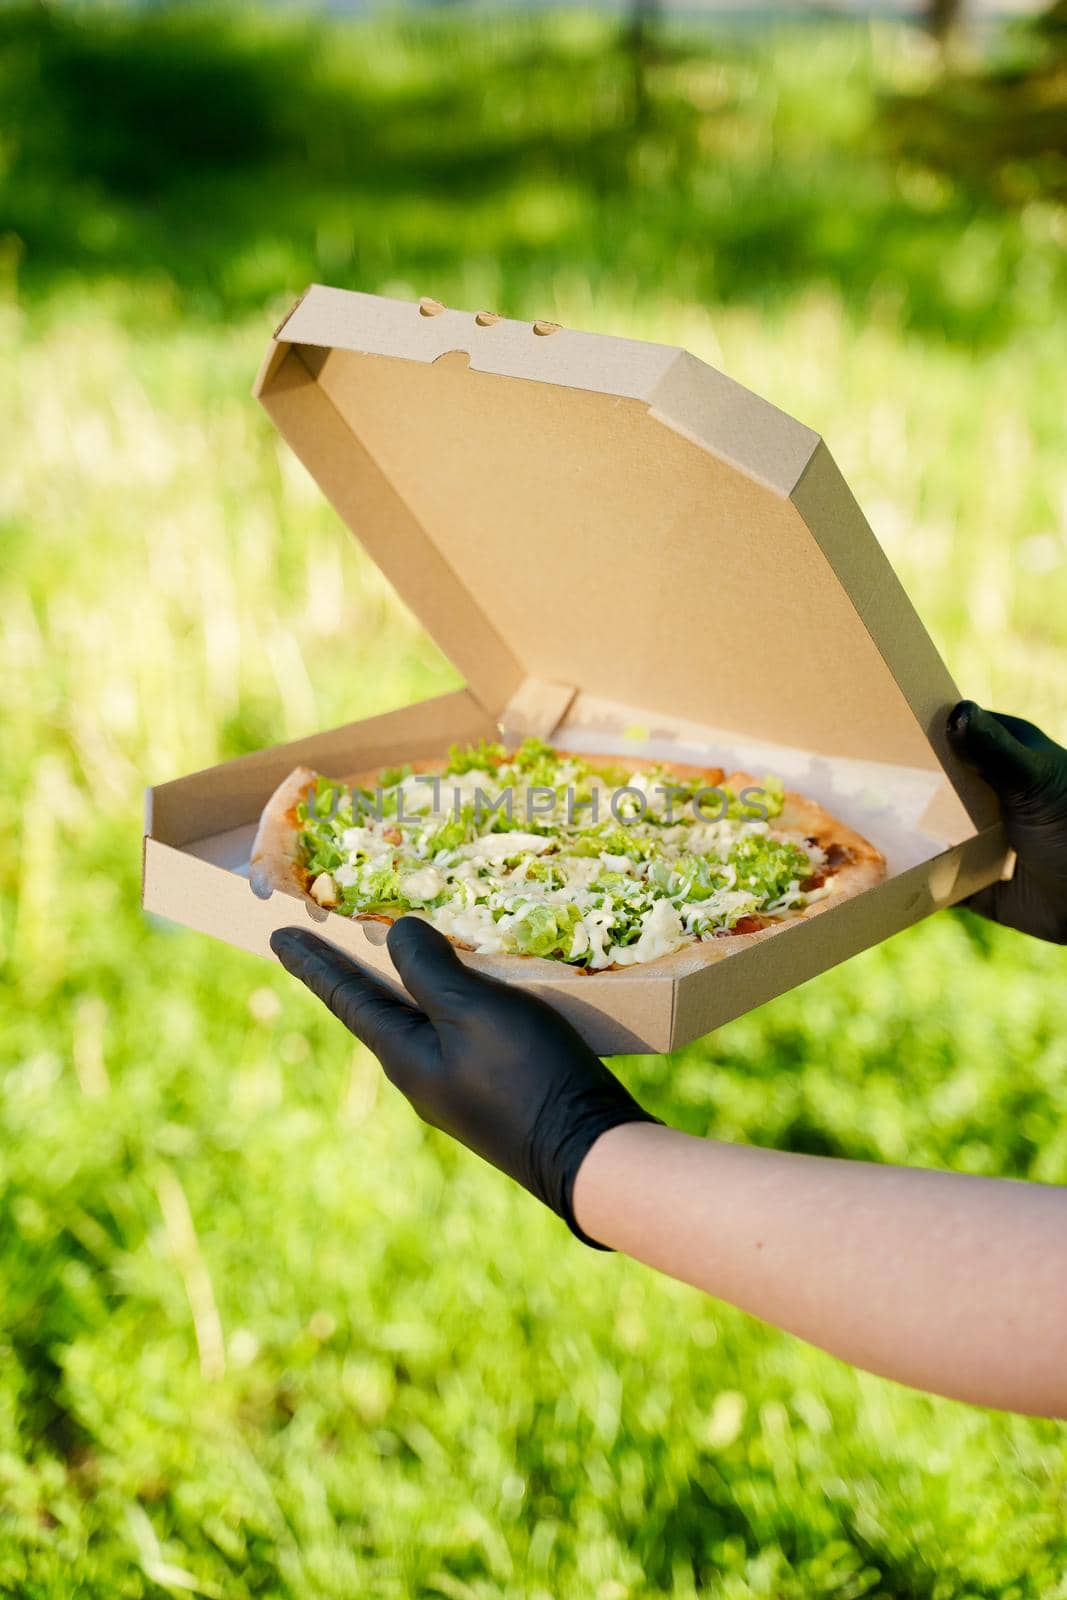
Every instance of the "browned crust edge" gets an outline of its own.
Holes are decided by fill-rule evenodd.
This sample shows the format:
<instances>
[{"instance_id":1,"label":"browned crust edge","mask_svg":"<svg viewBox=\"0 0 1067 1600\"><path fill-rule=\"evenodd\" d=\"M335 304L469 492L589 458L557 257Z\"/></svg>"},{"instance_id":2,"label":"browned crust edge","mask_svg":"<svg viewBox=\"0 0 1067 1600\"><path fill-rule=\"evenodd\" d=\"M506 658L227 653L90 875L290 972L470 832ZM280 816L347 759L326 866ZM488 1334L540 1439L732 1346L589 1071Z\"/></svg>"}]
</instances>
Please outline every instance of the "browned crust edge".
<instances>
[{"instance_id":1,"label":"browned crust edge","mask_svg":"<svg viewBox=\"0 0 1067 1600\"><path fill-rule=\"evenodd\" d=\"M264 806L250 854L249 878L253 891L259 898L266 899L277 889L313 903L305 888L306 876L298 862L299 821L296 815L296 804L306 796L309 786L315 783L317 775L313 769L301 765L288 775L276 789Z\"/></svg>"}]
</instances>

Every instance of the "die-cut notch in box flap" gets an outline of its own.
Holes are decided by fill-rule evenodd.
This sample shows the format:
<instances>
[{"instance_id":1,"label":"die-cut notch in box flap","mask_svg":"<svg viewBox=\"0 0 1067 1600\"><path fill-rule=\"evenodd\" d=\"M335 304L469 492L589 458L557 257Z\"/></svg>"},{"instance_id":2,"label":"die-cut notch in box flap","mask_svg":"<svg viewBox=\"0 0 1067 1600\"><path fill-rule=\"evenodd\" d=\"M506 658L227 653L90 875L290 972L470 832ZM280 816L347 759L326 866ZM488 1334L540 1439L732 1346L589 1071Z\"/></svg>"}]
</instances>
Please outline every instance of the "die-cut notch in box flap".
<instances>
[{"instance_id":1,"label":"die-cut notch in box flap","mask_svg":"<svg viewBox=\"0 0 1067 1600\"><path fill-rule=\"evenodd\" d=\"M996 818L990 792L959 767L943 739L944 715L958 691L819 436L679 348L561 330L539 337L528 324L499 319L482 327L471 313L448 310L424 316L416 304L313 286L279 328L255 389L278 428L365 548L495 718L529 681L559 685L744 735L867 760L946 771L977 827Z\"/></svg>"}]
</instances>

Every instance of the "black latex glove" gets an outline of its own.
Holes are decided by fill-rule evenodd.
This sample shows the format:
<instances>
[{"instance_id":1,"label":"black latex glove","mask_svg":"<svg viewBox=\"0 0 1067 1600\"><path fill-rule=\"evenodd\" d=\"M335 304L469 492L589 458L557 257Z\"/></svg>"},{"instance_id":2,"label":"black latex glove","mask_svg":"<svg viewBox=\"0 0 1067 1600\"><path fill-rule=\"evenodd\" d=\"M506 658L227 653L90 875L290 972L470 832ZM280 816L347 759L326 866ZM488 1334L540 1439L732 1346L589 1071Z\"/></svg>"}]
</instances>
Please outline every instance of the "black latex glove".
<instances>
[{"instance_id":1,"label":"black latex glove","mask_svg":"<svg viewBox=\"0 0 1067 1600\"><path fill-rule=\"evenodd\" d=\"M949 713L948 734L955 751L996 791L1004 814L1007 840L1018 856L1014 874L1009 880L995 882L965 902L968 908L994 921L1051 942L1067 944L1067 751L1024 719L985 710L970 701L962 701Z\"/></svg>"},{"instance_id":2,"label":"black latex glove","mask_svg":"<svg viewBox=\"0 0 1067 1600\"><path fill-rule=\"evenodd\" d=\"M558 1013L536 997L466 969L445 937L419 918L401 918L388 932L388 949L399 975L421 1010L399 999L340 952L304 929L281 929L271 936L271 947L287 970L300 979L379 1059L386 1074L424 1120L451 1135L517 1181L562 1217L579 1239L595 1245L576 1224L572 1207L573 1184L582 1160L600 1134L621 1123L658 1120L646 1113Z\"/></svg>"}]
</instances>

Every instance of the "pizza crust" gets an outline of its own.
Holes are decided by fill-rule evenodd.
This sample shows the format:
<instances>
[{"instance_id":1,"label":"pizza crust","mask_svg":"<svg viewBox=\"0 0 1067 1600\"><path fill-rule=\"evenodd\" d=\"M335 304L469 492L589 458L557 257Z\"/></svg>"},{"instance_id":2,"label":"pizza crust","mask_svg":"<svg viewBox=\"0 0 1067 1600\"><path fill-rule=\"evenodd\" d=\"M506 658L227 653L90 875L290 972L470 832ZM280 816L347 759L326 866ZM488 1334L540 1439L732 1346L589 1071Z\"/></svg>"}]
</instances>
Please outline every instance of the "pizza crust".
<instances>
[{"instance_id":1,"label":"pizza crust","mask_svg":"<svg viewBox=\"0 0 1067 1600\"><path fill-rule=\"evenodd\" d=\"M652 962L586 971L557 960L514 954L480 954L450 936L450 941L464 952L465 963L488 976L505 980L586 981L590 978L624 972L634 977L682 976L732 956L871 887L886 877L886 860L873 844L809 798L786 790L782 812L772 822L773 829L801 835L819 846L827 855L833 892L796 912L749 931L727 933L687 945ZM295 809L318 777L311 768L298 767L278 786L264 808L251 851L249 877L254 893L265 900L275 890L295 896L322 911L309 892L308 875L299 862L299 822ZM758 779L741 771L725 776L724 770L670 762L669 771L685 779L703 778L708 789L723 785L736 794L745 788L761 788ZM625 765L632 771L645 771L664 764L651 759L622 756L590 756L563 750L597 770ZM379 767L351 775L342 781L351 786L375 789L384 769ZM449 761L444 757L410 762L413 772L430 776L444 771ZM367 913L345 920L390 923L397 919L381 913Z\"/></svg>"},{"instance_id":2,"label":"pizza crust","mask_svg":"<svg viewBox=\"0 0 1067 1600\"><path fill-rule=\"evenodd\" d=\"M306 890L307 874L299 863L299 844L300 824L296 812L297 803L306 798L309 787L315 785L317 774L309 767L297 767L276 789L264 807L253 843L250 857L249 880L254 893L261 899L268 899L273 891L280 890L315 904Z\"/></svg>"}]
</instances>

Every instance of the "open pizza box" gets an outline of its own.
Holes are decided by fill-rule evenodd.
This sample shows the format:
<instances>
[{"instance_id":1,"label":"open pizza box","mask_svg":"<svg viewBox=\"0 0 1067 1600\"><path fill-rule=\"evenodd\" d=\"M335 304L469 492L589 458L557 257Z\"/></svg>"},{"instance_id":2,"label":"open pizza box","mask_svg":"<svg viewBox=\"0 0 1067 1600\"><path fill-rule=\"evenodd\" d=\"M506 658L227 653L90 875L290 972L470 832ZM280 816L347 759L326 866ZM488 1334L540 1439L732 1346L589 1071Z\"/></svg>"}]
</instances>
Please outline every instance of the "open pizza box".
<instances>
[{"instance_id":1,"label":"open pizza box","mask_svg":"<svg viewBox=\"0 0 1067 1600\"><path fill-rule=\"evenodd\" d=\"M888 858L885 882L681 977L637 967L591 975L560 964L559 977L529 985L567 1015L597 1052L670 1051L1001 876L1007 855L993 794L954 760L943 730L957 690L826 448L816 434L680 349L313 286L288 315L270 345L254 392L339 514L466 679L463 690L222 764L147 792L143 903L148 910L268 957L272 930L305 923L396 985L380 924L353 921L281 892L260 900L248 882L248 854L261 807L297 764L334 776L445 754L450 743L537 735L576 752L647 756L779 776L873 841Z\"/></svg>"}]
</instances>

